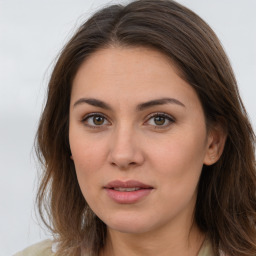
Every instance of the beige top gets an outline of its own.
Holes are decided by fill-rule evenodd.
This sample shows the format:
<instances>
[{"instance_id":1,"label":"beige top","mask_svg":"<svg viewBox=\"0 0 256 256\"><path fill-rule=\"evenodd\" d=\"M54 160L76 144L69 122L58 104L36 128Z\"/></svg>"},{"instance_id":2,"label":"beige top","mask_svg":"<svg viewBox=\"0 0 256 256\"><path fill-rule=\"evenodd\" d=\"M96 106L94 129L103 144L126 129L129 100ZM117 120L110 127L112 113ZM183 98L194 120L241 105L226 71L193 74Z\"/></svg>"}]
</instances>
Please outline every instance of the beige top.
<instances>
[{"instance_id":1,"label":"beige top","mask_svg":"<svg viewBox=\"0 0 256 256\"><path fill-rule=\"evenodd\" d=\"M15 256L54 256L54 249L52 249L52 241L50 240L45 240L41 242L31 246L20 252L14 255ZM207 240L205 240L199 253L198 256L214 256L213 254L211 245L209 241Z\"/></svg>"}]
</instances>

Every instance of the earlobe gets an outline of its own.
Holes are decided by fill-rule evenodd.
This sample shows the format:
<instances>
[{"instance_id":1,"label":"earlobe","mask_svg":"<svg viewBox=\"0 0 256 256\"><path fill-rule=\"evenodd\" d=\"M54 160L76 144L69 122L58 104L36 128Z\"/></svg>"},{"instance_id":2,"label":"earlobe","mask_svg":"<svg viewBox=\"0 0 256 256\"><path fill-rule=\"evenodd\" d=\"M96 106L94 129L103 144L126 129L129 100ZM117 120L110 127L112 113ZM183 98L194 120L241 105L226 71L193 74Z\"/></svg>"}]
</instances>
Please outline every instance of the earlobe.
<instances>
[{"instance_id":1,"label":"earlobe","mask_svg":"<svg viewBox=\"0 0 256 256\"><path fill-rule=\"evenodd\" d=\"M70 159L73 160L73 156L71 155L70 154Z\"/></svg>"},{"instance_id":2,"label":"earlobe","mask_svg":"<svg viewBox=\"0 0 256 256\"><path fill-rule=\"evenodd\" d=\"M204 161L205 166L206 165L211 165L217 162L221 156L223 152L226 140L227 134L224 128L224 127L219 124L215 126L209 131L208 137L207 148L207 149Z\"/></svg>"}]
</instances>

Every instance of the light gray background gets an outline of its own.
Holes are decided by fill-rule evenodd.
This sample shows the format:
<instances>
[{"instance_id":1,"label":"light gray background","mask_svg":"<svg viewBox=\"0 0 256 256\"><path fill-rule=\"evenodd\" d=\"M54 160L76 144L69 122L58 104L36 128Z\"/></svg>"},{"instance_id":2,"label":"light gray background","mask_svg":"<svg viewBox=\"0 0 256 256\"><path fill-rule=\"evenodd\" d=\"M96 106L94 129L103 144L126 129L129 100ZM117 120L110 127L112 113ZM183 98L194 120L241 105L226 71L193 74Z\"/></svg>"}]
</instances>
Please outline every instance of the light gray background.
<instances>
[{"instance_id":1,"label":"light gray background","mask_svg":"<svg viewBox=\"0 0 256 256\"><path fill-rule=\"evenodd\" d=\"M0 256L11 255L15 252L33 243L50 236L38 224L34 212L34 201L37 184L36 177L37 172L32 149L34 137L43 102L47 84L54 59L63 45L70 37L79 24L97 9L106 5L110 1L102 0L46 0L42 1L30 0L0 0L0 171L1 175L0 182ZM256 85L256 0L177 0L181 3L192 9L208 22L220 38L233 66L239 85L241 94L255 130L256 124L255 103ZM120 0L111 3L124 2Z\"/></svg>"}]
</instances>

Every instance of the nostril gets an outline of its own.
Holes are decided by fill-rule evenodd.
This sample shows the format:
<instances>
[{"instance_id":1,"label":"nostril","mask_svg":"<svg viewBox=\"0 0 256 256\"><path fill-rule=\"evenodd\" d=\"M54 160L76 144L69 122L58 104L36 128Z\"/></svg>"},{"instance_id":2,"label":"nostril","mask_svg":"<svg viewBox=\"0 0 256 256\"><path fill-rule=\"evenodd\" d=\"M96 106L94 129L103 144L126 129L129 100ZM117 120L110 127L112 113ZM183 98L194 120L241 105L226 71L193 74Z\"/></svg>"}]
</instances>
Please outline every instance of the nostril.
<instances>
[{"instance_id":1,"label":"nostril","mask_svg":"<svg viewBox=\"0 0 256 256\"><path fill-rule=\"evenodd\" d=\"M135 166L138 164L136 162L132 162L128 163L124 164L126 163L120 163L120 164L113 162L111 162L112 167L113 166L116 166L123 169L129 168L129 166Z\"/></svg>"}]
</instances>

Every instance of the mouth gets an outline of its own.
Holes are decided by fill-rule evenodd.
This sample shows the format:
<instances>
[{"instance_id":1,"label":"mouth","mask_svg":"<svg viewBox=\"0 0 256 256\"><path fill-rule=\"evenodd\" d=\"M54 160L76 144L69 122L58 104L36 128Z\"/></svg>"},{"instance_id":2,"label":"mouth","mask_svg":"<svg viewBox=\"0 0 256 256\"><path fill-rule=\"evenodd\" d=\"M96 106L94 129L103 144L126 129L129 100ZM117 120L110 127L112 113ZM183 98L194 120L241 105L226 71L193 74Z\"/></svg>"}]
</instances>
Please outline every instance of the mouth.
<instances>
[{"instance_id":1,"label":"mouth","mask_svg":"<svg viewBox=\"0 0 256 256\"><path fill-rule=\"evenodd\" d=\"M103 188L119 190L120 189L125 189L130 190L131 188L131 191L142 189L152 189L153 187L149 185L143 183L139 181L133 180L123 181L117 180L115 180L110 182Z\"/></svg>"},{"instance_id":2,"label":"mouth","mask_svg":"<svg viewBox=\"0 0 256 256\"><path fill-rule=\"evenodd\" d=\"M151 186L138 181L132 180L126 181L124 182L119 180L115 180L107 184L104 188L107 193L108 196L117 203L122 204L130 204L135 203L141 200L150 194L151 192L154 188Z\"/></svg>"},{"instance_id":3,"label":"mouth","mask_svg":"<svg viewBox=\"0 0 256 256\"><path fill-rule=\"evenodd\" d=\"M136 187L138 188L131 188L117 187L113 187L115 188L111 188L117 191L124 192L128 192L140 190L142 188Z\"/></svg>"}]
</instances>

